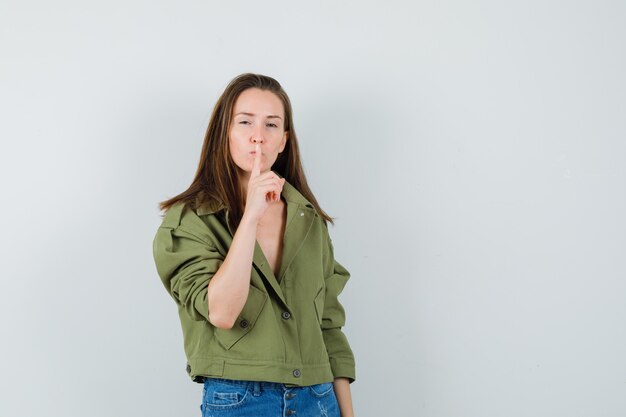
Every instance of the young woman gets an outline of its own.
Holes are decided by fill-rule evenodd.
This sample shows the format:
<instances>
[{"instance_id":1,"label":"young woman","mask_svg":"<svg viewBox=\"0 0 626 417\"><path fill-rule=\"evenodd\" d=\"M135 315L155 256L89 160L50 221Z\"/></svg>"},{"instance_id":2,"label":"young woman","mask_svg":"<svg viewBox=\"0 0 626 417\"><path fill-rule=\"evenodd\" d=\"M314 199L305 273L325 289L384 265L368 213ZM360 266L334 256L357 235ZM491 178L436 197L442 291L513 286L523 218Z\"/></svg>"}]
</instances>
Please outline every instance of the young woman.
<instances>
[{"instance_id":1,"label":"young woman","mask_svg":"<svg viewBox=\"0 0 626 417\"><path fill-rule=\"evenodd\" d=\"M307 183L302 167L289 98L279 83L271 77L247 73L232 80L216 103L205 137L198 169L190 187L179 195L161 203L160 208L166 212L154 239L154 257L159 276L177 305L183 333L188 373L192 380L203 383L202 416L353 416L350 385L355 379L355 358L343 330L346 313L337 298L351 275L335 258L327 223L334 220L321 209Z\"/></svg>"}]
</instances>

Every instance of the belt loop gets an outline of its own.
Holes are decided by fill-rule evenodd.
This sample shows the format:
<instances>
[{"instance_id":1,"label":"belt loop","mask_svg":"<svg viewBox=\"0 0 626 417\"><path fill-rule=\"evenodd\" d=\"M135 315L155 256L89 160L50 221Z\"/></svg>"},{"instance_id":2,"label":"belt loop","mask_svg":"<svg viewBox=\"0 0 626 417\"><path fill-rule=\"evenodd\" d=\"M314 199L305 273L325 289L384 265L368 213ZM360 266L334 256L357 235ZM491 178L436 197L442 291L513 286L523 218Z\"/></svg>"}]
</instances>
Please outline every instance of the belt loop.
<instances>
[{"instance_id":1,"label":"belt loop","mask_svg":"<svg viewBox=\"0 0 626 417\"><path fill-rule=\"evenodd\" d=\"M253 394L254 396L258 396L260 395L261 387L261 383L258 381L253 381L254 389Z\"/></svg>"}]
</instances>

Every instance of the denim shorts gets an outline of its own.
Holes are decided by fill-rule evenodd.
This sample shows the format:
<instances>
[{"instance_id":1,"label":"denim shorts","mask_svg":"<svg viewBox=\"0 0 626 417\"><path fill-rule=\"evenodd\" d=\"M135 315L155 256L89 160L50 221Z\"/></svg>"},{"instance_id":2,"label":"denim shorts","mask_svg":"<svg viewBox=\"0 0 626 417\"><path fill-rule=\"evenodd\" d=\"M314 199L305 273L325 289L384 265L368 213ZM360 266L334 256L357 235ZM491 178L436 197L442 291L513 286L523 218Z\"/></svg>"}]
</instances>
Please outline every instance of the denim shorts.
<instances>
[{"instance_id":1,"label":"denim shorts","mask_svg":"<svg viewBox=\"0 0 626 417\"><path fill-rule=\"evenodd\" d=\"M216 378L206 378L204 382L203 396L201 405L202 417L216 417L220 416L239 417L340 417L340 413L332 382L323 383L309 386L295 386L281 383L235 380Z\"/></svg>"}]
</instances>

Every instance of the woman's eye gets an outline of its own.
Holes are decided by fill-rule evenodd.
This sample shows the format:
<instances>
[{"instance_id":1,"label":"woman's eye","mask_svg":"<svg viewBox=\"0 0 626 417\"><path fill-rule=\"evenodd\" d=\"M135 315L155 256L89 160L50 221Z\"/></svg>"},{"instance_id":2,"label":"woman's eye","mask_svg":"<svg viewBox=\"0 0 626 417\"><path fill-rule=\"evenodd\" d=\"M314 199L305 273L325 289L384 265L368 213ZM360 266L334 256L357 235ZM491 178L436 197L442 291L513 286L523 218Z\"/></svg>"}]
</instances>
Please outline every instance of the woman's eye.
<instances>
[{"instance_id":1,"label":"woman's eye","mask_svg":"<svg viewBox=\"0 0 626 417\"><path fill-rule=\"evenodd\" d=\"M243 124L250 123L247 121L241 121L238 123Z\"/></svg>"},{"instance_id":2,"label":"woman's eye","mask_svg":"<svg viewBox=\"0 0 626 417\"><path fill-rule=\"evenodd\" d=\"M271 123L269 124L267 125L269 126L274 127L278 127L276 126L278 125Z\"/></svg>"}]
</instances>

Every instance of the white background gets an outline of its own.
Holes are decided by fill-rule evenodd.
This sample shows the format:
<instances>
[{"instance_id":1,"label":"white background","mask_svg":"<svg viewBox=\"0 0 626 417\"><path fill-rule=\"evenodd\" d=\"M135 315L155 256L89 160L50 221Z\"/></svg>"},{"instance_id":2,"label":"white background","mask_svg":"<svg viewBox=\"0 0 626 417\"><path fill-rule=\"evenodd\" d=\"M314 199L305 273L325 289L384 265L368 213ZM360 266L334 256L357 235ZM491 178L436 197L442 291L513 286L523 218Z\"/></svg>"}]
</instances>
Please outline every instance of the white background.
<instances>
[{"instance_id":1,"label":"white background","mask_svg":"<svg viewBox=\"0 0 626 417\"><path fill-rule=\"evenodd\" d=\"M357 359L357 380L352 387L356 416L492 417L626 416L626 173L624 168L626 128L626 3L619 1L364 1L109 1L105 2L1 0L0 7L0 76L2 216L0 318L0 416L199 416L201 386L188 380L176 307L158 278L152 257L152 240L160 221L157 203L186 189L195 173L203 137L215 100L235 75L253 71L277 78L291 97L306 175L323 208L338 220L331 230L337 258L353 274L340 299L347 309L346 331Z\"/></svg>"}]
</instances>

